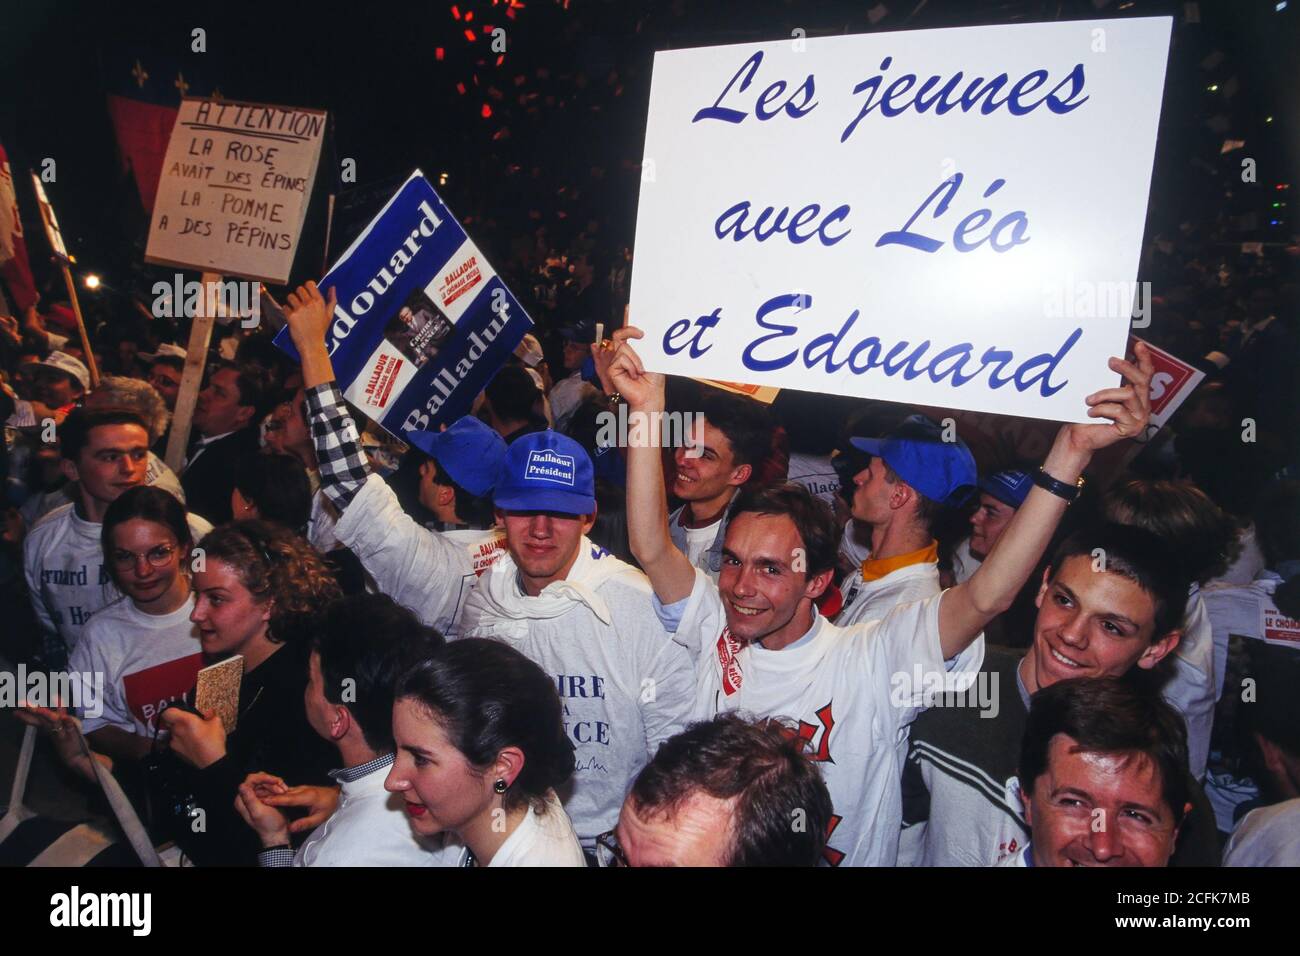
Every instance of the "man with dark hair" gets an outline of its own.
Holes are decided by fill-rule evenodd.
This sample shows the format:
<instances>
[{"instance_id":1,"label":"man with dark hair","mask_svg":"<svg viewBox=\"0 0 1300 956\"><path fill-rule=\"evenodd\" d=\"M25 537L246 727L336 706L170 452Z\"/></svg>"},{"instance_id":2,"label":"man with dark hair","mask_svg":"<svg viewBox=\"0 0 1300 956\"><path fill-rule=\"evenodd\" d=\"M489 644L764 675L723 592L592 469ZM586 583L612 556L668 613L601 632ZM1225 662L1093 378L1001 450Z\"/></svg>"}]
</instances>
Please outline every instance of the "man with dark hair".
<instances>
[{"instance_id":1,"label":"man with dark hair","mask_svg":"<svg viewBox=\"0 0 1300 956\"><path fill-rule=\"evenodd\" d=\"M852 447L872 455L869 465L853 477L855 487L851 501L853 517L871 528L871 554L842 582L843 607L835 619L840 627L881 617L898 604L923 600L939 593L938 546L932 530L945 504L958 502L976 482L977 474L972 454L955 434L946 435L937 424L920 415L908 418L885 439L851 438Z\"/></svg>"},{"instance_id":2,"label":"man with dark hair","mask_svg":"<svg viewBox=\"0 0 1300 956\"><path fill-rule=\"evenodd\" d=\"M484 389L485 407L488 417L488 422L503 438L507 445L525 435L545 430L547 426L546 421L538 416L536 408L542 397L542 393L526 369L516 365L504 365Z\"/></svg>"},{"instance_id":3,"label":"man with dark hair","mask_svg":"<svg viewBox=\"0 0 1300 956\"><path fill-rule=\"evenodd\" d=\"M1036 600L1038 611L1028 652L990 645L976 680L983 706L976 708L952 697L938 701L913 724L903 776L903 827L899 863L906 865L993 866L1016 854L1031 831L1010 782L1016 771L1020 743L1031 712L1031 695L1062 680L1149 676L1178 646L1187 585L1175 556L1160 538L1139 528L1102 523L1069 537L1057 550L1044 573ZM1217 842L1208 804L1196 787L1196 811L1176 863L1190 865L1217 865ZM1005 547L1001 542L981 565L981 570Z\"/></svg>"},{"instance_id":4,"label":"man with dark hair","mask_svg":"<svg viewBox=\"0 0 1300 956\"><path fill-rule=\"evenodd\" d=\"M101 542L101 527L105 510L127 489L148 483L149 434L139 414L124 408L75 409L58 429L63 473L73 485L69 491L70 502L53 510L37 521L23 543L26 579L33 606L45 636L43 657L47 666L61 669L91 615L120 596L105 566ZM212 529L210 523L191 513L188 520L196 542Z\"/></svg>"},{"instance_id":5,"label":"man with dark hair","mask_svg":"<svg viewBox=\"0 0 1300 956\"><path fill-rule=\"evenodd\" d=\"M461 849L422 845L411 831L400 795L387 793L383 784L395 757L391 728L394 686L409 662L435 653L445 644L441 636L387 596L366 594L341 599L329 610L323 632L316 637L309 661L309 681L304 694L307 719L317 734L337 747L344 768L329 774L340 784L339 804L328 821L315 829L295 853L290 846L290 834L295 831L276 800L290 789L278 778L262 773L249 774L239 789L234 806L246 823L256 831L264 847L257 857L260 866L454 866Z\"/></svg>"},{"instance_id":6,"label":"man with dark hair","mask_svg":"<svg viewBox=\"0 0 1300 956\"><path fill-rule=\"evenodd\" d=\"M1192 809L1186 733L1181 715L1157 696L1116 678L1076 678L1056 682L1034 695L1020 750L1018 788L1031 838L1001 866L1065 867L1076 866L1165 867L1173 854L1182 823Z\"/></svg>"},{"instance_id":7,"label":"man with dark hair","mask_svg":"<svg viewBox=\"0 0 1300 956\"><path fill-rule=\"evenodd\" d=\"M258 453L260 446L258 424L269 398L267 375L257 366L225 363L212 369L206 388L199 394L192 421L194 431L188 456L181 478L188 506L218 525L231 520L231 495L234 485L233 459Z\"/></svg>"},{"instance_id":8,"label":"man with dark hair","mask_svg":"<svg viewBox=\"0 0 1300 956\"><path fill-rule=\"evenodd\" d=\"M676 474L671 491L685 503L669 516L669 529L673 544L716 582L722 565L722 547L733 502L740 489L755 478L757 470L771 450L773 427L766 409L755 400L706 387L698 416L703 426L690 430L689 446L676 449L674 456Z\"/></svg>"},{"instance_id":9,"label":"man with dark hair","mask_svg":"<svg viewBox=\"0 0 1300 956\"><path fill-rule=\"evenodd\" d=\"M1037 563L1076 488L1075 481L1095 452L1143 429L1149 417L1150 357L1140 345L1137 365L1111 358L1110 367L1132 383L1087 397L1105 423L1064 425L1045 462L1041 485L1031 492L1004 539L969 581L922 601L899 605L881 618L844 628L822 620L814 604L830 583L834 566L834 521L829 508L800 485L788 500L758 495L733 510L723 547L724 559L716 585L672 544L658 450L639 443L629 449L627 506L631 545L652 583L660 620L695 657L697 690L695 717L705 719L728 709L786 718L821 768L834 804L824 859L832 865L892 865L896 860L902 810L898 783L909 726L930 701L929 687L952 680L964 688L981 664L983 626L1008 606ZM615 334L624 341L609 373L633 412L652 416L664 409L664 376L647 372L627 340L643 333L630 327Z\"/></svg>"},{"instance_id":10,"label":"man with dark hair","mask_svg":"<svg viewBox=\"0 0 1300 956\"><path fill-rule=\"evenodd\" d=\"M616 831L599 839L606 865L651 866L815 866L821 860L832 815L831 797L817 767L803 751L803 741L778 722L767 720L750 721L732 713L722 713L707 721L699 722L663 743L650 763L638 775L624 803Z\"/></svg>"}]
</instances>

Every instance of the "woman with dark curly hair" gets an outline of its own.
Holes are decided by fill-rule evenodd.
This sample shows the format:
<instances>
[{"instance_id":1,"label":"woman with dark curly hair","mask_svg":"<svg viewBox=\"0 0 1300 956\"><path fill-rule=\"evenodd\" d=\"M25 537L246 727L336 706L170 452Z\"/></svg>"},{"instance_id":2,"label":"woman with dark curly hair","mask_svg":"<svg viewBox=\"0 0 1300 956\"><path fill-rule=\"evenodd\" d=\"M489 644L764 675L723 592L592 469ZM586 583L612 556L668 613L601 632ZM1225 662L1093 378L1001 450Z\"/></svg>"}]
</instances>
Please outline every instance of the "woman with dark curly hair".
<instances>
[{"instance_id":1,"label":"woman with dark curly hair","mask_svg":"<svg viewBox=\"0 0 1300 956\"><path fill-rule=\"evenodd\" d=\"M170 732L168 759L158 761L157 777L162 790L163 816L172 816L172 836L198 865L254 865L260 844L233 810L239 785L251 771L263 771L300 784L329 784L327 771L337 759L330 746L311 730L303 707L312 632L339 594L338 585L320 557L305 541L281 527L255 519L222 526L204 538L201 557L194 565L195 607L191 618L198 627L203 651L213 661L239 654L244 660L236 729L228 735L217 715L202 716L176 707L163 711L158 724Z\"/></svg>"}]
</instances>

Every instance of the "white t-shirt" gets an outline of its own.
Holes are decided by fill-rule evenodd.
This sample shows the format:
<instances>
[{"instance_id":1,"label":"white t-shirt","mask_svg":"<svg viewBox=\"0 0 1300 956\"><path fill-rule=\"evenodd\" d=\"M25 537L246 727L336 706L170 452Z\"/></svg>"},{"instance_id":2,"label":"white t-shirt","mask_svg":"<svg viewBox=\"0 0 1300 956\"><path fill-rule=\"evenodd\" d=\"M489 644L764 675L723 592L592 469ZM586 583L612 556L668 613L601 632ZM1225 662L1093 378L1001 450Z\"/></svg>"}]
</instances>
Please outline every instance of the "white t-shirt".
<instances>
[{"instance_id":1,"label":"white t-shirt","mask_svg":"<svg viewBox=\"0 0 1300 956\"><path fill-rule=\"evenodd\" d=\"M706 573L710 573L706 560L706 555L716 539L722 519L720 516L718 520L706 526L695 528L682 526L686 536L687 548L687 557L692 566L703 569Z\"/></svg>"},{"instance_id":2,"label":"white t-shirt","mask_svg":"<svg viewBox=\"0 0 1300 956\"><path fill-rule=\"evenodd\" d=\"M333 527L333 534L341 544L351 549L374 580L380 591L414 612L424 624L432 626L449 639L456 636L463 606L479 575L505 552L505 536L501 529L436 532L422 527L402 509L394 492L378 475L371 473Z\"/></svg>"},{"instance_id":3,"label":"white t-shirt","mask_svg":"<svg viewBox=\"0 0 1300 956\"><path fill-rule=\"evenodd\" d=\"M808 455L800 453L790 453L788 465L788 480L804 485L813 496L819 498L834 508L835 498L840 488L840 480L831 463L830 455Z\"/></svg>"},{"instance_id":4,"label":"white t-shirt","mask_svg":"<svg viewBox=\"0 0 1300 956\"><path fill-rule=\"evenodd\" d=\"M24 568L30 597L37 617L43 629L61 634L70 653L75 647L87 622L94 613L121 597L104 563L100 540L102 525L79 518L73 504L69 503L49 513L34 526L24 542ZM188 524L196 544L212 529L212 525L198 515L188 514Z\"/></svg>"},{"instance_id":5,"label":"white t-shirt","mask_svg":"<svg viewBox=\"0 0 1300 956\"><path fill-rule=\"evenodd\" d=\"M156 717L164 703L185 698L194 688L197 673L204 665L198 630L189 618L196 604L192 592L183 606L168 614L152 615L139 610L130 599L123 598L97 612L87 624L81 639L69 657L69 670L75 675L103 674L104 697L101 715L83 717L83 731L91 732L109 725L150 739L156 730Z\"/></svg>"},{"instance_id":6,"label":"white t-shirt","mask_svg":"<svg viewBox=\"0 0 1300 956\"><path fill-rule=\"evenodd\" d=\"M923 562L899 568L874 581L864 582L860 567L847 576L841 586L845 604L835 619L836 626L843 627L881 618L897 605L921 601L940 593L939 575L936 562Z\"/></svg>"},{"instance_id":7,"label":"white t-shirt","mask_svg":"<svg viewBox=\"0 0 1300 956\"><path fill-rule=\"evenodd\" d=\"M771 651L756 644L740 645L727 631L724 607L716 586L699 569L690 598L661 611L666 618L681 604L682 610L675 636L694 653L696 664L696 719L709 719L721 711L742 711L752 715L784 718L820 767L832 799L833 813L825 861L831 865L890 866L896 862L902 815L900 778L908 727L923 708L928 673L974 674L982 666L984 646L982 635L949 666L943 660L938 630L939 594L921 602L896 606L882 618L843 629L816 615L810 635L781 650Z\"/></svg>"},{"instance_id":8,"label":"white t-shirt","mask_svg":"<svg viewBox=\"0 0 1300 956\"><path fill-rule=\"evenodd\" d=\"M530 805L525 816L494 855L487 867L586 867L586 860L575 830L553 789L548 791L545 812L540 814ZM468 847L460 850L460 865L466 865L469 854Z\"/></svg>"},{"instance_id":9,"label":"white t-shirt","mask_svg":"<svg viewBox=\"0 0 1300 956\"><path fill-rule=\"evenodd\" d=\"M340 797L337 809L328 819L314 830L295 854L293 865L307 867L363 866L368 867L449 867L457 865L463 849L457 845L444 846L441 838L424 842L412 832L401 795L387 792L383 785L393 762L390 758L386 763L353 781L340 780Z\"/></svg>"},{"instance_id":10,"label":"white t-shirt","mask_svg":"<svg viewBox=\"0 0 1300 956\"><path fill-rule=\"evenodd\" d=\"M1233 867L1300 867L1300 797L1283 802L1253 810L1242 819L1225 847L1223 865Z\"/></svg>"},{"instance_id":11,"label":"white t-shirt","mask_svg":"<svg viewBox=\"0 0 1300 956\"><path fill-rule=\"evenodd\" d=\"M555 682L562 703L565 728L575 748L576 767L571 781L559 790L564 806L585 846L593 847L596 836L614 827L629 786L663 741L685 728L696 689L690 655L671 638L652 610L652 591L646 576L583 537L577 558L566 579L549 584L538 596L526 596L520 586L518 568L507 551L481 576L467 599L460 622L459 637L484 637L506 643L540 666Z\"/></svg>"}]
</instances>

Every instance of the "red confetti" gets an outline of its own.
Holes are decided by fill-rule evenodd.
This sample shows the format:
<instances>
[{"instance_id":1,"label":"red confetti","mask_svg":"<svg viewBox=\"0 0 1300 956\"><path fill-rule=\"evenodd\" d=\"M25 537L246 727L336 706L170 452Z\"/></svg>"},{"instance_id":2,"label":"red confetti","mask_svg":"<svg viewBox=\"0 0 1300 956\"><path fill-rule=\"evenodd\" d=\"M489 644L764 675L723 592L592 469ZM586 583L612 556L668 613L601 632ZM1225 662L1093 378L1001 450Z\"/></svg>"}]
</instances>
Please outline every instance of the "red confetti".
<instances>
[{"instance_id":1,"label":"red confetti","mask_svg":"<svg viewBox=\"0 0 1300 956\"><path fill-rule=\"evenodd\" d=\"M465 83L459 81L456 85L456 89L460 95L465 95L466 91Z\"/></svg>"},{"instance_id":2,"label":"red confetti","mask_svg":"<svg viewBox=\"0 0 1300 956\"><path fill-rule=\"evenodd\" d=\"M435 57L437 61L444 61L445 52L444 48L438 47L435 51Z\"/></svg>"},{"instance_id":3,"label":"red confetti","mask_svg":"<svg viewBox=\"0 0 1300 956\"><path fill-rule=\"evenodd\" d=\"M454 5L450 9L452 14L455 19L460 20L461 16L458 6Z\"/></svg>"},{"instance_id":4,"label":"red confetti","mask_svg":"<svg viewBox=\"0 0 1300 956\"><path fill-rule=\"evenodd\" d=\"M481 108L480 114L483 119L491 118L492 110L489 104L484 103Z\"/></svg>"},{"instance_id":5,"label":"red confetti","mask_svg":"<svg viewBox=\"0 0 1300 956\"><path fill-rule=\"evenodd\" d=\"M504 54L499 54L496 61L496 66L499 67L501 66L505 58Z\"/></svg>"},{"instance_id":6,"label":"red confetti","mask_svg":"<svg viewBox=\"0 0 1300 956\"><path fill-rule=\"evenodd\" d=\"M464 30L464 34L468 41L472 43L476 41L476 36L473 30L469 29Z\"/></svg>"}]
</instances>

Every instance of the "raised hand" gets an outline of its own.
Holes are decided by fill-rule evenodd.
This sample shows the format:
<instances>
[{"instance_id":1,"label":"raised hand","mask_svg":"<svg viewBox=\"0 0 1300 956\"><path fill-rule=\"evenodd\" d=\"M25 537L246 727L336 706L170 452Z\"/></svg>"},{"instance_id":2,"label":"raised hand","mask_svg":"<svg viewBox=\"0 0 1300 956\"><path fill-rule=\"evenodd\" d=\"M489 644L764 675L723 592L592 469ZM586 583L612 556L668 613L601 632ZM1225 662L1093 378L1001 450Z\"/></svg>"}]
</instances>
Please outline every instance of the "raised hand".
<instances>
[{"instance_id":1,"label":"raised hand","mask_svg":"<svg viewBox=\"0 0 1300 956\"><path fill-rule=\"evenodd\" d=\"M645 336L641 330L629 326L615 332L613 337L616 344L615 354L607 373L613 386L634 410L661 410L664 403L665 375L646 371L639 356L630 341Z\"/></svg>"},{"instance_id":2,"label":"raised hand","mask_svg":"<svg viewBox=\"0 0 1300 956\"><path fill-rule=\"evenodd\" d=\"M328 299L323 297L315 282L309 281L287 296L285 314L293 340L301 349L305 346L323 344L336 304L336 292L332 286L329 290Z\"/></svg>"},{"instance_id":3,"label":"raised hand","mask_svg":"<svg viewBox=\"0 0 1300 956\"><path fill-rule=\"evenodd\" d=\"M1140 341L1134 346L1137 365L1113 356L1108 362L1109 368L1125 377L1125 385L1096 392L1086 398L1089 417L1110 419L1106 422L1094 424L1070 424L1064 430L1071 447L1077 451L1091 453L1127 438L1139 437L1144 433L1150 418L1150 389L1154 366L1149 349Z\"/></svg>"}]
</instances>

